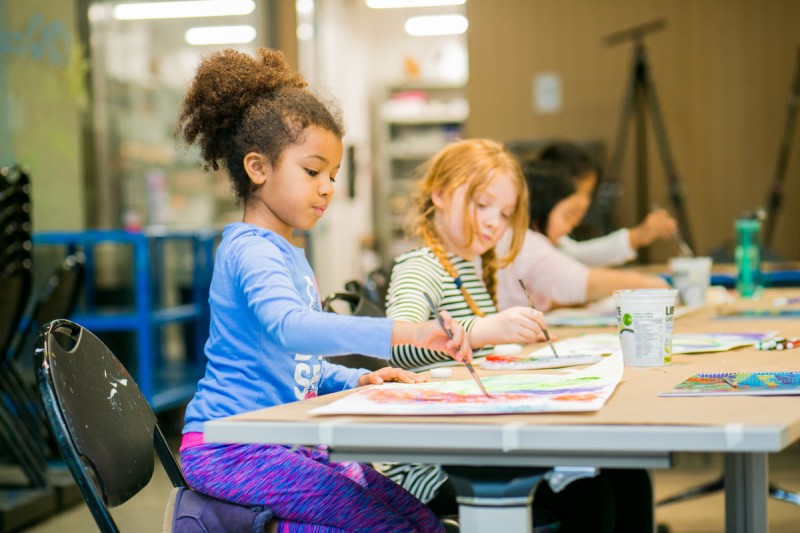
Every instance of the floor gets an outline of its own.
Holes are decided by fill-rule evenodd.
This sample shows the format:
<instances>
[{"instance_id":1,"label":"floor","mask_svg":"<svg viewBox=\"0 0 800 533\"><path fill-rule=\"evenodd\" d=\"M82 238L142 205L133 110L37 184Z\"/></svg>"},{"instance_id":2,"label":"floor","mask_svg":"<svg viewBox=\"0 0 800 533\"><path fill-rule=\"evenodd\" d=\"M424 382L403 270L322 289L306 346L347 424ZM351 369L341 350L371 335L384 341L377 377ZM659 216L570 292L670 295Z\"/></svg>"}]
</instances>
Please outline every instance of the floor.
<instances>
[{"instance_id":1,"label":"floor","mask_svg":"<svg viewBox=\"0 0 800 533\"><path fill-rule=\"evenodd\" d=\"M721 492L688 501L658 508L656 513L657 523L667 525L670 533L722 533L724 529L724 499ZM139 494L126 504L114 510L113 514L122 531L160 531L167 497L171 486L163 472L158 468L153 481ZM704 454L683 454L675 456L674 469L654 471L656 499L662 498L684 489L716 478L721 470L721 456ZM69 533L94 531L94 523L86 507L81 505L25 530L30 533ZM770 481L800 490L800 444L770 457ZM768 506L770 533L795 533L800 530L800 507L771 499Z\"/></svg>"}]
</instances>

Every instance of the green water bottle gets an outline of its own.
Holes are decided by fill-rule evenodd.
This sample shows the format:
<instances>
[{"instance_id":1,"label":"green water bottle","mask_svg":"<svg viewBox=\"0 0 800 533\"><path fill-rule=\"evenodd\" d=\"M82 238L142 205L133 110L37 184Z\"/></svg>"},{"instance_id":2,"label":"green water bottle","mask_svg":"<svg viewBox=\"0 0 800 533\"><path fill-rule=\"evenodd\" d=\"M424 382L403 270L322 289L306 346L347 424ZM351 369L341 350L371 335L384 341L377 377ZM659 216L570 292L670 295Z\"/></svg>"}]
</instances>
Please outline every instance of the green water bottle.
<instances>
[{"instance_id":1,"label":"green water bottle","mask_svg":"<svg viewBox=\"0 0 800 533\"><path fill-rule=\"evenodd\" d=\"M761 251L760 238L761 222L758 218L744 217L736 220L735 226L736 232L735 260L737 268L736 289L742 298L756 298L761 290Z\"/></svg>"}]
</instances>

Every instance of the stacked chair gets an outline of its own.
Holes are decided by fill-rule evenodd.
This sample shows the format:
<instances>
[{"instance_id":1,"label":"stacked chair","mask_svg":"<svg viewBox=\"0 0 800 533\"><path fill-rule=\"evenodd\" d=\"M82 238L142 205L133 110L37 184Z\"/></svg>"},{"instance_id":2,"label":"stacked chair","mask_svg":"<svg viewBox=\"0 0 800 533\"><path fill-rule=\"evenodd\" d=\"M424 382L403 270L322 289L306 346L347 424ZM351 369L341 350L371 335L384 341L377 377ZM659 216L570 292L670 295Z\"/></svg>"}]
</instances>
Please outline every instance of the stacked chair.
<instances>
[{"instance_id":1,"label":"stacked chair","mask_svg":"<svg viewBox=\"0 0 800 533\"><path fill-rule=\"evenodd\" d=\"M13 166L0 169L0 533L16 530L32 522L43 519L60 509L80 502L81 498L76 486L60 457L54 438L48 424L31 369L32 364L28 339L39 326L57 317L68 317L74 309L83 279L83 260L77 256L67 256L38 291L34 291L30 177L25 167Z\"/></svg>"},{"instance_id":2,"label":"stacked chair","mask_svg":"<svg viewBox=\"0 0 800 533\"><path fill-rule=\"evenodd\" d=\"M24 317L24 312L32 293L32 264L30 180L26 171L19 167L6 167L0 170L0 295L0 408L0 457L4 458L0 486L0 531L9 531L54 512L57 505L55 491L47 486L46 465L47 458L41 433L43 420L37 413L30 383L10 359L11 347Z\"/></svg>"}]
</instances>

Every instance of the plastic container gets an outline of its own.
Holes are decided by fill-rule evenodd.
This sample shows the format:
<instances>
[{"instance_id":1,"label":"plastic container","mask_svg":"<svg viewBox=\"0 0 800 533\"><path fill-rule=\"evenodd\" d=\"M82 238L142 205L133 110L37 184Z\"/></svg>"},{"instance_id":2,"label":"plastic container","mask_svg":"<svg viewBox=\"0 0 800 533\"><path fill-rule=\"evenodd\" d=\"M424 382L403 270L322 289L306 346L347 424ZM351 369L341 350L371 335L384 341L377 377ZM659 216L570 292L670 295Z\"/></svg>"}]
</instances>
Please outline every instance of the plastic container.
<instances>
[{"instance_id":1,"label":"plastic container","mask_svg":"<svg viewBox=\"0 0 800 533\"><path fill-rule=\"evenodd\" d=\"M680 299L683 304L689 306L701 305L705 302L706 292L710 285L712 261L711 257L675 257L668 262L672 279L672 284L679 292Z\"/></svg>"},{"instance_id":2,"label":"plastic container","mask_svg":"<svg viewBox=\"0 0 800 533\"><path fill-rule=\"evenodd\" d=\"M663 366L671 364L672 354L672 338L674 314L678 293L677 289L633 289L614 291L614 297L616 302L620 340L624 363L628 366Z\"/></svg>"}]
</instances>

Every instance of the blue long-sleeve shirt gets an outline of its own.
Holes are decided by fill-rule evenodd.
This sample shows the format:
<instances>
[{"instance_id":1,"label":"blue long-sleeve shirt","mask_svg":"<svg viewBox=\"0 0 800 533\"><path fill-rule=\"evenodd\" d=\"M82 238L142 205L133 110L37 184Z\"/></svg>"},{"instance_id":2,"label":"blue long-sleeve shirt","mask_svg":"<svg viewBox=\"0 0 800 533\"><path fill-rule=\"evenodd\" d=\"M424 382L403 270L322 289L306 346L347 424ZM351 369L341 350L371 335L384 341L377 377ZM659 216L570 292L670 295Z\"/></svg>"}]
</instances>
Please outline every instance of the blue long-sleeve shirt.
<instances>
[{"instance_id":1,"label":"blue long-sleeve shirt","mask_svg":"<svg viewBox=\"0 0 800 533\"><path fill-rule=\"evenodd\" d=\"M326 362L320 356L358 353L389 359L393 320L389 319L358 317L322 312L315 278L302 249L293 246L280 236L268 230L242 223L226 226L217 251L209 298L210 308L210 332L205 347L207 362L205 376L200 380L197 391L186 409L184 433L201 431L205 421L355 387L364 370L347 368Z\"/></svg>"}]
</instances>

